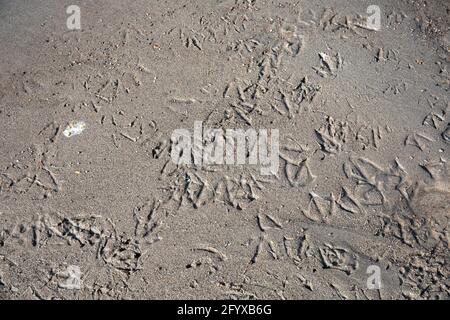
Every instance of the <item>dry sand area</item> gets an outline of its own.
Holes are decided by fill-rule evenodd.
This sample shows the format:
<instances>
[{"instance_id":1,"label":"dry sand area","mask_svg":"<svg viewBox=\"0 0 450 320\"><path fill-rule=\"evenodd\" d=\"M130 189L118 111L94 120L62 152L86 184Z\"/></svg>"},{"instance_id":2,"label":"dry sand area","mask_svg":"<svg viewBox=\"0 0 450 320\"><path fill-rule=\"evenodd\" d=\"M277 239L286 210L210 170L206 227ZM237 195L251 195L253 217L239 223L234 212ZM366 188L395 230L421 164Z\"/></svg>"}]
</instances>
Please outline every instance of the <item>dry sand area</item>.
<instances>
[{"instance_id":1,"label":"dry sand area","mask_svg":"<svg viewBox=\"0 0 450 320\"><path fill-rule=\"evenodd\" d=\"M362 1L250 0L157 1L153 0L42 1L0 0L0 299L449 299L450 283L449 245L450 191L449 173L450 143L450 32L450 2L443 0ZM279 130L279 163L274 173L262 175L259 164L175 164L172 157L174 129L193 129L196 121L211 129ZM79 6L81 30L68 30L67 6ZM370 27L367 10L371 4L380 7L380 28Z\"/></svg>"}]
</instances>

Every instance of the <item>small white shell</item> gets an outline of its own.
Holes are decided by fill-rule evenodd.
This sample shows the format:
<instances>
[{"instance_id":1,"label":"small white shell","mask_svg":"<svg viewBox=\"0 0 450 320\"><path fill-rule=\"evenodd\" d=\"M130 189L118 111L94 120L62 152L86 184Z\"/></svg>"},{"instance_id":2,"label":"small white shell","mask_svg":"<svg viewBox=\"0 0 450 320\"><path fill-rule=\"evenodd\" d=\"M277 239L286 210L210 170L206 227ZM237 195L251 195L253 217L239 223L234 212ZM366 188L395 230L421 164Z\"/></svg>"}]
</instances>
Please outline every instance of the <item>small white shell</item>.
<instances>
[{"instance_id":1,"label":"small white shell","mask_svg":"<svg viewBox=\"0 0 450 320\"><path fill-rule=\"evenodd\" d=\"M82 132L86 127L86 126L85 122L81 121L77 122L70 122L66 128L63 132L63 133L66 137L70 137L76 135L81 134Z\"/></svg>"}]
</instances>

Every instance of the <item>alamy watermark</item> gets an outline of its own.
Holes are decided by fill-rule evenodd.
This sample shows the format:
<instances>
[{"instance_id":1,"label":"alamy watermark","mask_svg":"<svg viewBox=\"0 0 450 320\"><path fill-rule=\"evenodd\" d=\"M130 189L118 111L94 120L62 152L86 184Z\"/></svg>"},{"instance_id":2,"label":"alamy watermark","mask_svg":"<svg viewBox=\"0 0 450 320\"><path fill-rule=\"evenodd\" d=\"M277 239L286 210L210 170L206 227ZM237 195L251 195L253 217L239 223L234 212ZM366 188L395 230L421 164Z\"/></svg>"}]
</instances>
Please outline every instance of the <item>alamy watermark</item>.
<instances>
[{"instance_id":1,"label":"alamy watermark","mask_svg":"<svg viewBox=\"0 0 450 320\"><path fill-rule=\"evenodd\" d=\"M381 281L381 269L379 266L375 265L370 265L367 267L366 274L367 274L371 275L367 278L367 288L371 290L380 290L382 286Z\"/></svg>"},{"instance_id":2,"label":"alamy watermark","mask_svg":"<svg viewBox=\"0 0 450 320\"><path fill-rule=\"evenodd\" d=\"M67 28L70 30L80 30L81 28L81 11L79 6L75 5L71 5L66 8L66 13L69 15L66 22Z\"/></svg>"},{"instance_id":3,"label":"alamy watermark","mask_svg":"<svg viewBox=\"0 0 450 320\"><path fill-rule=\"evenodd\" d=\"M79 267L74 265L69 265L65 271L59 274L66 279L58 284L60 288L71 290L80 290L82 286L82 284L81 277L82 273Z\"/></svg>"},{"instance_id":4,"label":"alamy watermark","mask_svg":"<svg viewBox=\"0 0 450 320\"><path fill-rule=\"evenodd\" d=\"M257 131L252 128L246 130L240 129L211 129L203 128L203 121L195 121L193 131L186 129L177 129L173 131L171 138L172 144L171 157L173 162L178 165L194 165L198 166L207 165L260 165L260 171L262 175L270 175L277 174L279 167L279 133L278 129L271 129L269 134L269 130L261 129Z\"/></svg>"},{"instance_id":5,"label":"alamy watermark","mask_svg":"<svg viewBox=\"0 0 450 320\"><path fill-rule=\"evenodd\" d=\"M366 24L367 28L378 31L381 29L381 10L379 6L377 5L371 5L367 7L366 12L366 13L370 15L367 17Z\"/></svg>"}]
</instances>

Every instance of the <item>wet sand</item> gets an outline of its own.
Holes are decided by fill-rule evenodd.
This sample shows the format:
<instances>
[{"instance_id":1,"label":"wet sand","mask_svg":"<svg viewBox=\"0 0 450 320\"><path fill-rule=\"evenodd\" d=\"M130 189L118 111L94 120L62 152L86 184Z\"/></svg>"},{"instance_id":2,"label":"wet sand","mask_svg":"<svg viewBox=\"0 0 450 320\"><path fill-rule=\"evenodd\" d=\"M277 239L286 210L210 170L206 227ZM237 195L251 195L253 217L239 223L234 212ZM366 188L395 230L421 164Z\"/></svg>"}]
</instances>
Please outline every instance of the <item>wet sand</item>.
<instances>
[{"instance_id":1,"label":"wet sand","mask_svg":"<svg viewBox=\"0 0 450 320\"><path fill-rule=\"evenodd\" d=\"M79 1L81 30L68 30L66 8L74 3L54 0L38 1L0 1L0 275L0 299L449 299L449 242L450 188L448 159L450 155L449 52L449 3L445 1L264 1L260 0L192 1ZM173 130L194 128L196 120L211 129L279 130L279 165L275 174L261 174L260 165L176 165L171 158ZM379 31L367 25L368 5L378 5L381 14ZM373 275L379 274L381 288L373 286Z\"/></svg>"}]
</instances>

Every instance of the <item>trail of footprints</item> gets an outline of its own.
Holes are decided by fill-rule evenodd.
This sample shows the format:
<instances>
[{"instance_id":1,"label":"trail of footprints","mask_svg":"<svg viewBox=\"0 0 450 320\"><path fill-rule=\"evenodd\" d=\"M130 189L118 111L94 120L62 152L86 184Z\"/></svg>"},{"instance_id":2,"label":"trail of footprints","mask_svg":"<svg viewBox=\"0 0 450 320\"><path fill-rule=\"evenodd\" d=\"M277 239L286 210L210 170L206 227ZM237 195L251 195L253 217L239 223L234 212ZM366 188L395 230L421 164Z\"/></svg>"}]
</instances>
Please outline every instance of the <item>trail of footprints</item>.
<instances>
[{"instance_id":1,"label":"trail of footprints","mask_svg":"<svg viewBox=\"0 0 450 320\"><path fill-rule=\"evenodd\" d=\"M251 269L270 261L288 261L299 270L296 279L307 291L314 292L320 279L305 271L308 264L352 276L371 260L347 245L321 240L312 225L333 226L337 218L350 214L363 220L371 214L370 226L378 237L389 240L397 240L410 248L412 253L406 257L387 257L401 267L398 274L403 296L407 298L430 298L435 294L445 297L450 291L448 281L450 272L447 251L450 244L448 225L450 196L447 160L425 161L418 166L432 179L427 185L413 180L398 158L384 167L365 157L348 156L342 164L341 177L348 180L339 189L319 194L312 187L319 175L313 156L316 151L332 157L353 150L356 145L377 150L392 130L389 126L351 123L326 115L322 124L314 130L318 148L311 150L298 143L281 145L280 174L269 179L247 170L216 167L201 167L175 166L170 159L171 140L160 138L157 122L138 115L130 116L121 111L111 112L111 108L122 95L138 92L145 78L155 77L152 70L138 59L110 72L91 74L82 81L82 90L88 94L88 100L73 103L69 100L64 103L74 111L91 109L102 125L112 127L111 140L117 149L124 143L136 143L150 160L162 165L159 175L166 197L158 200L152 198L133 208L130 217L134 223L134 235L122 234L113 221L100 215L72 216L60 213L39 213L30 221L2 224L0 228L0 249L16 243L39 250L60 240L71 246L89 247L96 252L96 259L120 274L130 277L143 268L148 246L163 239L162 234L171 210L181 210L185 206L200 209L214 203L239 210L250 208L262 198L268 187L279 186L291 188L307 195L308 200L295 215L300 217L301 231L266 210L259 210L254 221L258 231L251 244L253 252L244 258ZM179 39L184 49L204 52L217 45L233 59L247 64L248 77L235 79L223 85L222 98L225 107L217 112L219 118L205 119L219 127L232 122L251 127L272 117L280 116L286 126L301 114L306 116L323 93L323 83L306 74L297 84L285 78L281 69L302 54L302 50L309 42L303 30L316 30L354 36L372 32L356 17L343 16L330 7L319 14L300 12L297 25L273 21L272 27L278 31L267 37L233 40L232 34L241 34L258 28L248 16L230 12L219 19L201 18L198 28L179 28L167 34ZM34 187L43 195L64 191L53 166L61 126L52 122L39 133L44 137L41 144L30 146L14 157L16 161L0 171L0 198L13 195L27 196ZM423 130L407 133L404 142L405 148L413 146L422 151L435 146L438 137L446 144L450 143L450 127L447 103L428 100L431 110L422 121ZM334 79L345 65L345 57L334 51L320 51L318 55L318 65L311 68L323 81ZM207 265L212 275L220 271L219 265L231 262L236 257L211 246L203 245L193 249L206 255L188 265L188 270ZM18 76L13 87L22 94L40 93L47 85L38 74ZM258 298L258 292L248 286L218 281L225 295L238 298ZM380 90L386 95L402 95L409 89L403 81L395 80ZM399 52L379 48L375 58L379 64L398 60ZM247 9L250 16L258 6L258 1L237 1L236 11ZM329 289L342 299L350 297L337 285L329 283ZM273 291L281 298L285 298L286 279ZM130 40L130 33L143 31L127 29L121 40L124 47ZM395 25L405 17L398 13L390 19ZM445 85L449 74L442 73L436 76ZM194 103L195 99L188 98L171 102ZM365 290L356 287L355 291L367 298ZM418 249L434 250L435 254L423 253ZM5 280L0 272L0 286L6 286ZM374 206L379 213L373 217ZM96 288L99 297L103 289Z\"/></svg>"}]
</instances>

